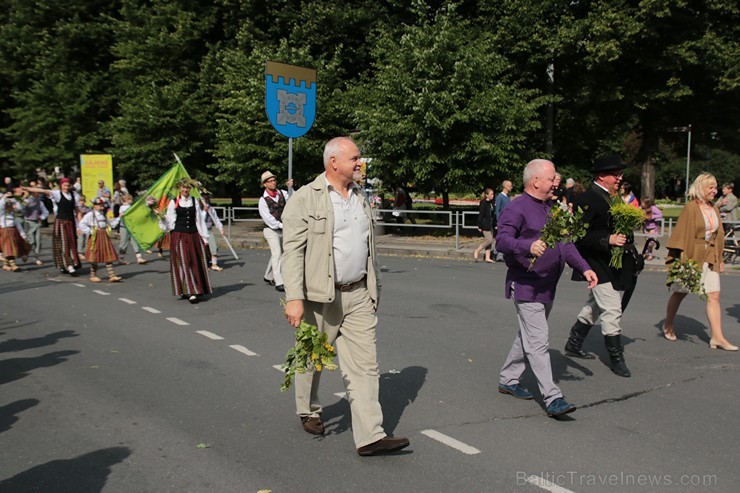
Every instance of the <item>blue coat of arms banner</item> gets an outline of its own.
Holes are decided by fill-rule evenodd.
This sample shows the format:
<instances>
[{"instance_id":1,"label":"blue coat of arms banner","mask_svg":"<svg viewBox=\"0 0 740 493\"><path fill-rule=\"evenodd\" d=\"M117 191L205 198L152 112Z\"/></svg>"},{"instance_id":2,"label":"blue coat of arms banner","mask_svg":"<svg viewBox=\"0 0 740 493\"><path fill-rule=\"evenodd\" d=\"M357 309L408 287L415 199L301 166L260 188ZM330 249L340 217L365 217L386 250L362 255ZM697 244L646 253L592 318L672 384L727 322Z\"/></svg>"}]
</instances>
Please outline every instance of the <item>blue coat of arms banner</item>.
<instances>
[{"instance_id":1,"label":"blue coat of arms banner","mask_svg":"<svg viewBox=\"0 0 740 493\"><path fill-rule=\"evenodd\" d=\"M267 61L265 74L266 82L265 102L267 115L273 127L284 136L291 138L301 137L309 131L314 121L316 114L316 70L270 61Z\"/></svg>"}]
</instances>

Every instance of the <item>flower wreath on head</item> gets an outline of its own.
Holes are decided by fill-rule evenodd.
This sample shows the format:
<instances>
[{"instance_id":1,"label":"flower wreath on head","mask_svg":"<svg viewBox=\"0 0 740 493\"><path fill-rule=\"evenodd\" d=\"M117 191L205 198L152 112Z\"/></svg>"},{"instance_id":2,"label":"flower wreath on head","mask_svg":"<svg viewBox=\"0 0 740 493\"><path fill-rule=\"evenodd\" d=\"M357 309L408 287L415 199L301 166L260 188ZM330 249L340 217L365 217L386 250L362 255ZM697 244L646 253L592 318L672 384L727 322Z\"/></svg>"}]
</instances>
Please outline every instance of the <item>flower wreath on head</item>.
<instances>
[{"instance_id":1,"label":"flower wreath on head","mask_svg":"<svg viewBox=\"0 0 740 493\"><path fill-rule=\"evenodd\" d=\"M189 178L183 177L176 182L174 187L177 192L173 194L176 198L176 205L179 200L179 188L183 187L194 188L198 190L201 195L210 195L210 192L204 187L200 181Z\"/></svg>"}]
</instances>

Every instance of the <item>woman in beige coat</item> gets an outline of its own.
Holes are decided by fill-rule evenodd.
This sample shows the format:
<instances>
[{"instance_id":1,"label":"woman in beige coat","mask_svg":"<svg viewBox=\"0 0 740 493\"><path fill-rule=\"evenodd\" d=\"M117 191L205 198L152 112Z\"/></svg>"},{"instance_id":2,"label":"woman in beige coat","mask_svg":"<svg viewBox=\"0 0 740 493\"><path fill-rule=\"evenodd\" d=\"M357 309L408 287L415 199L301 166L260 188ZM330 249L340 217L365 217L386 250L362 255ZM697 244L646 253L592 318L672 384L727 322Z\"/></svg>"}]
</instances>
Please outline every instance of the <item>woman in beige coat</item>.
<instances>
[{"instance_id":1,"label":"woman in beige coat","mask_svg":"<svg viewBox=\"0 0 740 493\"><path fill-rule=\"evenodd\" d=\"M703 173L696 178L689 191L689 199L680 216L667 245L669 252L666 261L667 265L678 259L693 259L703 268L701 281L707 294L706 311L711 333L710 349L718 348L730 351L737 351L738 347L729 343L722 333L720 298L720 274L725 270L722 255L724 244L724 233L718 209L712 202L717 193L717 182L714 176L708 173ZM674 291L668 300L666 316L663 332L666 339L672 341L676 340L674 321L677 311L687 292L677 289L674 285Z\"/></svg>"}]
</instances>

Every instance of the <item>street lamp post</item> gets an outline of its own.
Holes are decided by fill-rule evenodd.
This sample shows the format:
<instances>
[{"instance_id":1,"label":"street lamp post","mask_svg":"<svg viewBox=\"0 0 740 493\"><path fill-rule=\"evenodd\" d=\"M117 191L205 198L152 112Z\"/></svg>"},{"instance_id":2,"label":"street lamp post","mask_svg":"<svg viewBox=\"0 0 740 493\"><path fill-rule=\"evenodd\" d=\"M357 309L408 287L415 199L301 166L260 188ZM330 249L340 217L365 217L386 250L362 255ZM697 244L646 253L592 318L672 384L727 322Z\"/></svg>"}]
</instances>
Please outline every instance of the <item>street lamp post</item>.
<instances>
[{"instance_id":1,"label":"street lamp post","mask_svg":"<svg viewBox=\"0 0 740 493\"><path fill-rule=\"evenodd\" d=\"M673 127L666 129L670 132L676 132L687 133L687 146L686 169L685 194L685 198L688 197L689 184L690 168L690 160L691 140L692 126L690 123L688 126L680 127Z\"/></svg>"}]
</instances>

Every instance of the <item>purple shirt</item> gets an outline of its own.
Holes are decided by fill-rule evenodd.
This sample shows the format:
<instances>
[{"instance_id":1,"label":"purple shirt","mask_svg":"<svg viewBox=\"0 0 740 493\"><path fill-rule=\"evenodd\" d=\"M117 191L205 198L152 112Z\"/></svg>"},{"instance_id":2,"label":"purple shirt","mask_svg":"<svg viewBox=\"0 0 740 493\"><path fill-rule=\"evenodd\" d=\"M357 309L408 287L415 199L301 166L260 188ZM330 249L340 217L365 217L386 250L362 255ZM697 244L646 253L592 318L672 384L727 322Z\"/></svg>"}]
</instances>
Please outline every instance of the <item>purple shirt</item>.
<instances>
[{"instance_id":1,"label":"purple shirt","mask_svg":"<svg viewBox=\"0 0 740 493\"><path fill-rule=\"evenodd\" d=\"M496 250L503 253L508 268L505 291L506 298L510 298L512 283L514 287L514 300L521 302L536 302L548 304L553 302L558 282L566 263L581 273L592 269L571 243L558 243L554 249L547 248L544 254L538 258L531 271L528 271L531 258L530 247L540 236L553 202L549 200L541 201L525 193L512 200L504 210L498 222L498 232L496 238Z\"/></svg>"}]
</instances>

